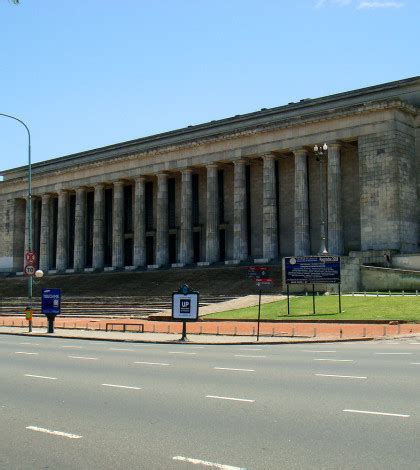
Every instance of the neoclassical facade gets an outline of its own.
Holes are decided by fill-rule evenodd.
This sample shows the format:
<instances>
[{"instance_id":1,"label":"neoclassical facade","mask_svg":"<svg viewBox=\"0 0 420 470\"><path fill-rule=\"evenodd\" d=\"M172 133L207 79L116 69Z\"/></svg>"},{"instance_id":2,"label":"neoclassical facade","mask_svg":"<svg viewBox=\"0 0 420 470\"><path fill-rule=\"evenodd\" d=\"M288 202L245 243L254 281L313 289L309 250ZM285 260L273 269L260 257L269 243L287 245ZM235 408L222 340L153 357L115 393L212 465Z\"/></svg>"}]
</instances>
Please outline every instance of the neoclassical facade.
<instances>
[{"instance_id":1,"label":"neoclassical facade","mask_svg":"<svg viewBox=\"0 0 420 470\"><path fill-rule=\"evenodd\" d=\"M39 163L33 165L33 245L39 256L39 267L49 273L112 270L154 269L161 266L176 267L195 264L201 266L217 263L238 264L242 262L279 262L282 256L314 254L319 252L321 232L321 203L324 207L328 253L345 256L352 252L372 250L393 250L403 253L419 252L420 192L420 77L399 81L316 99L307 99L294 103L92 150ZM28 244L29 211L26 166L1 172L3 180L0 184L0 271L6 273L22 272L23 254ZM321 180L320 168L314 154L313 146L328 143L328 154Z\"/></svg>"}]
</instances>

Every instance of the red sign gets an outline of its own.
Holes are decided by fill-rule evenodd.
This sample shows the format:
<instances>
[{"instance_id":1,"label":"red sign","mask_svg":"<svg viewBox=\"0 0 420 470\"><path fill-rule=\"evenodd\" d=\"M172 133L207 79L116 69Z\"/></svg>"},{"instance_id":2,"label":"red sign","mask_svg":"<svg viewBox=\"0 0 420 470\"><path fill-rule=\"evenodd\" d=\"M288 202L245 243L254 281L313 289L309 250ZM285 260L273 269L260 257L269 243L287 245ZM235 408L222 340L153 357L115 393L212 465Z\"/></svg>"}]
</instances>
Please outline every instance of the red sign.
<instances>
[{"instance_id":1,"label":"red sign","mask_svg":"<svg viewBox=\"0 0 420 470\"><path fill-rule=\"evenodd\" d=\"M26 265L28 266L25 266L24 271L25 275L30 276L34 276L36 270L34 266L30 265Z\"/></svg>"},{"instance_id":2,"label":"red sign","mask_svg":"<svg viewBox=\"0 0 420 470\"><path fill-rule=\"evenodd\" d=\"M35 252L33 251L26 251L25 254L25 261L27 265L34 265L36 262L37 256Z\"/></svg>"},{"instance_id":3,"label":"red sign","mask_svg":"<svg viewBox=\"0 0 420 470\"><path fill-rule=\"evenodd\" d=\"M25 251L24 256L24 271L25 275L29 276L33 276L35 274L37 263L37 253L33 251Z\"/></svg>"},{"instance_id":4,"label":"red sign","mask_svg":"<svg viewBox=\"0 0 420 470\"><path fill-rule=\"evenodd\" d=\"M259 277L255 278L256 285L272 285L274 281L274 279L272 278L268 278Z\"/></svg>"}]
</instances>

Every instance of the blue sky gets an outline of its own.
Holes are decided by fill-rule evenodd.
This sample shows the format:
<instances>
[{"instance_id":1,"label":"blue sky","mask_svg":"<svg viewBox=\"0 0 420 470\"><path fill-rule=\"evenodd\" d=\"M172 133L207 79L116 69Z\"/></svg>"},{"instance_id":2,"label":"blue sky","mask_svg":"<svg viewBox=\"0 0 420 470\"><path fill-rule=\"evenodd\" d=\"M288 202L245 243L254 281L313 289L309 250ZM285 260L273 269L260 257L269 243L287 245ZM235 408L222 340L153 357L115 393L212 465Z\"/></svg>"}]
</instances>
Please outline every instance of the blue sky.
<instances>
[{"instance_id":1,"label":"blue sky","mask_svg":"<svg viewBox=\"0 0 420 470\"><path fill-rule=\"evenodd\" d=\"M420 75L420 50L419 46L420 0L384 1L336 0L23 0L18 7L5 0L0 0L0 112L15 115L25 121L31 129L33 162L39 161L221 118L285 104L304 98L311 98ZM11 120L0 117L0 170L24 165L28 162L25 130Z\"/></svg>"}]
</instances>

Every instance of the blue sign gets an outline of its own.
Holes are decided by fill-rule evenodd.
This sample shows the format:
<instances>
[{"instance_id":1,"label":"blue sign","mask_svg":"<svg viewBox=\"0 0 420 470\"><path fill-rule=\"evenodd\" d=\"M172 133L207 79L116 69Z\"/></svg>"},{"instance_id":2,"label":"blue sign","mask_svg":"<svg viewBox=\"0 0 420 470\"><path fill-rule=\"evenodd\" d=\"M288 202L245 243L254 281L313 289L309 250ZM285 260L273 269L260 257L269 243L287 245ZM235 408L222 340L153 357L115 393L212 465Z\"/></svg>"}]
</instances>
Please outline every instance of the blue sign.
<instances>
[{"instance_id":1,"label":"blue sign","mask_svg":"<svg viewBox=\"0 0 420 470\"><path fill-rule=\"evenodd\" d=\"M341 283L340 257L336 256L304 256L300 257L296 257L289 257L285 258L285 276L286 284L306 284L329 283Z\"/></svg>"},{"instance_id":2,"label":"blue sign","mask_svg":"<svg viewBox=\"0 0 420 470\"><path fill-rule=\"evenodd\" d=\"M41 309L42 313L48 316L54 316L60 314L61 306L61 289L56 288L48 289L44 288L42 290L42 294L41 301L42 299Z\"/></svg>"}]
</instances>

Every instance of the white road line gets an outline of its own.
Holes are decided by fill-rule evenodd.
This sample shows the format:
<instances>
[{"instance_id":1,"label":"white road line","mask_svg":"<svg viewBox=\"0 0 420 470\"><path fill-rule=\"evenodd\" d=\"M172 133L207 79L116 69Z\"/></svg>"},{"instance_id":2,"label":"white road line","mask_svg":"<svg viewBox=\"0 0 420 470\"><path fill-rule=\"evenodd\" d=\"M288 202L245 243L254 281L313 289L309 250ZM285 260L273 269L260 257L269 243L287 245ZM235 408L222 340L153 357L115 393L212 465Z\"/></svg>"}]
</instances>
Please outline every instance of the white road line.
<instances>
[{"instance_id":1,"label":"white road line","mask_svg":"<svg viewBox=\"0 0 420 470\"><path fill-rule=\"evenodd\" d=\"M413 363L409 363L412 365L420 365L420 362L411 362Z\"/></svg>"},{"instance_id":2,"label":"white road line","mask_svg":"<svg viewBox=\"0 0 420 470\"><path fill-rule=\"evenodd\" d=\"M170 351L167 353L172 354L180 354L191 355L195 355L198 353L193 352L177 351Z\"/></svg>"},{"instance_id":3,"label":"white road line","mask_svg":"<svg viewBox=\"0 0 420 470\"><path fill-rule=\"evenodd\" d=\"M56 435L69 438L72 439L78 439L82 438L82 436L74 434L66 433L65 432L49 430L47 429L34 426L27 426L26 429L49 434Z\"/></svg>"},{"instance_id":4,"label":"white road line","mask_svg":"<svg viewBox=\"0 0 420 470\"><path fill-rule=\"evenodd\" d=\"M23 345L26 345L39 346L39 343L25 342L22 342L17 344Z\"/></svg>"},{"instance_id":5,"label":"white road line","mask_svg":"<svg viewBox=\"0 0 420 470\"><path fill-rule=\"evenodd\" d=\"M63 346L60 347L64 348L71 348L78 349L82 349L82 346L70 345L67 345Z\"/></svg>"},{"instance_id":6,"label":"white road line","mask_svg":"<svg viewBox=\"0 0 420 470\"><path fill-rule=\"evenodd\" d=\"M136 361L135 363L134 361L134 364L138 364L153 365L165 366L169 366L171 364L165 363L149 362Z\"/></svg>"},{"instance_id":7,"label":"white road line","mask_svg":"<svg viewBox=\"0 0 420 470\"><path fill-rule=\"evenodd\" d=\"M263 348L240 348L241 351L259 351L263 350Z\"/></svg>"},{"instance_id":8,"label":"white road line","mask_svg":"<svg viewBox=\"0 0 420 470\"><path fill-rule=\"evenodd\" d=\"M332 350L302 350L302 352L317 353L336 353L336 351Z\"/></svg>"},{"instance_id":9,"label":"white road line","mask_svg":"<svg viewBox=\"0 0 420 470\"><path fill-rule=\"evenodd\" d=\"M42 376L35 375L29 374L25 374L26 377L30 377L37 378L53 380L57 380L58 379L54 377Z\"/></svg>"},{"instance_id":10,"label":"white road line","mask_svg":"<svg viewBox=\"0 0 420 470\"><path fill-rule=\"evenodd\" d=\"M401 417L406 418L410 417L410 415L400 414L388 413L380 412L366 411L360 410L344 409L343 412L359 413L364 414L380 415L387 416Z\"/></svg>"},{"instance_id":11,"label":"white road line","mask_svg":"<svg viewBox=\"0 0 420 470\"><path fill-rule=\"evenodd\" d=\"M354 360L346 359L338 359L320 358L315 358L312 360L317 361L321 361L338 362L354 362Z\"/></svg>"},{"instance_id":12,"label":"white road line","mask_svg":"<svg viewBox=\"0 0 420 470\"><path fill-rule=\"evenodd\" d=\"M238 357L256 358L266 358L266 356L260 355L245 355L237 354L233 356Z\"/></svg>"},{"instance_id":13,"label":"white road line","mask_svg":"<svg viewBox=\"0 0 420 470\"><path fill-rule=\"evenodd\" d=\"M91 360L98 360L98 358L92 357L88 357L72 356L67 356L70 358L74 359Z\"/></svg>"},{"instance_id":14,"label":"white road line","mask_svg":"<svg viewBox=\"0 0 420 470\"><path fill-rule=\"evenodd\" d=\"M111 384L101 384L102 386L113 387L117 388L130 389L141 390L141 388L140 387L128 386L119 385Z\"/></svg>"},{"instance_id":15,"label":"white road line","mask_svg":"<svg viewBox=\"0 0 420 470\"><path fill-rule=\"evenodd\" d=\"M255 400L247 399L235 398L231 397L227 397L217 396L207 395L206 398L211 398L218 399L235 401L246 402L255 402Z\"/></svg>"},{"instance_id":16,"label":"white road line","mask_svg":"<svg viewBox=\"0 0 420 470\"><path fill-rule=\"evenodd\" d=\"M135 350L134 349L120 348L109 348L109 350L120 351L126 351L135 352Z\"/></svg>"},{"instance_id":17,"label":"white road line","mask_svg":"<svg viewBox=\"0 0 420 470\"><path fill-rule=\"evenodd\" d=\"M420 345L420 342L411 342L408 344L415 345Z\"/></svg>"},{"instance_id":18,"label":"white road line","mask_svg":"<svg viewBox=\"0 0 420 470\"><path fill-rule=\"evenodd\" d=\"M360 379L367 379L367 377L365 376L352 376L342 375L324 374L315 374L316 376L323 377L330 377L343 378Z\"/></svg>"},{"instance_id":19,"label":"white road line","mask_svg":"<svg viewBox=\"0 0 420 470\"><path fill-rule=\"evenodd\" d=\"M192 464L215 468L222 470L246 470L245 468L232 466L228 465L220 464L193 458L189 458L180 456L175 456L174 455L173 460L191 463Z\"/></svg>"},{"instance_id":20,"label":"white road line","mask_svg":"<svg viewBox=\"0 0 420 470\"><path fill-rule=\"evenodd\" d=\"M248 369L232 368L218 367L214 367L215 370L220 370L237 371L253 372L256 371L252 369Z\"/></svg>"},{"instance_id":21,"label":"white road line","mask_svg":"<svg viewBox=\"0 0 420 470\"><path fill-rule=\"evenodd\" d=\"M376 352L373 354L378 355L411 355L414 353L410 352Z\"/></svg>"},{"instance_id":22,"label":"white road line","mask_svg":"<svg viewBox=\"0 0 420 470\"><path fill-rule=\"evenodd\" d=\"M33 355L37 355L40 353L34 352L25 352L17 351L19 352L15 352L15 354Z\"/></svg>"}]
</instances>

